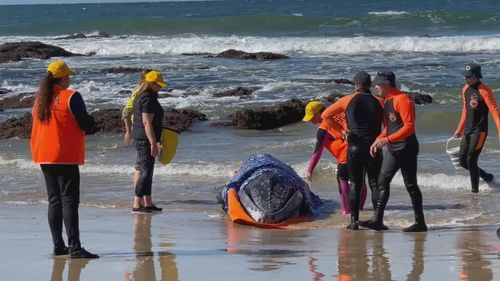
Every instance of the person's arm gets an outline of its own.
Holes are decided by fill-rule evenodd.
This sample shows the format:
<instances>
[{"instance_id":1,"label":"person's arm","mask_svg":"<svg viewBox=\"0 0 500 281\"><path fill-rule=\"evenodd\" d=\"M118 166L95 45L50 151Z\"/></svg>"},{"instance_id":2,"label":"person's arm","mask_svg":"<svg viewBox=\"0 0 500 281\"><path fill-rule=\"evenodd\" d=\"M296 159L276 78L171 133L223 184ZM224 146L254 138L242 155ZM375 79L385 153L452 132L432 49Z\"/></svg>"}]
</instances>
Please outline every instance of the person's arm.
<instances>
[{"instance_id":1,"label":"person's arm","mask_svg":"<svg viewBox=\"0 0 500 281\"><path fill-rule=\"evenodd\" d=\"M403 123L403 127L396 132L387 136L387 140L391 143L400 141L405 139L415 133L415 108L412 100L407 96L407 95L403 94L396 97L398 98L394 100L394 107L396 111L400 114Z\"/></svg>"},{"instance_id":2,"label":"person's arm","mask_svg":"<svg viewBox=\"0 0 500 281\"><path fill-rule=\"evenodd\" d=\"M465 94L467 87L466 85L462 91L462 100L463 104L461 116L458 127L457 128L454 134L455 137L461 137L463 133L465 127L466 117L466 103Z\"/></svg>"},{"instance_id":3,"label":"person's arm","mask_svg":"<svg viewBox=\"0 0 500 281\"><path fill-rule=\"evenodd\" d=\"M158 156L159 152L158 144L154 132L153 121L155 113L155 108L150 96L151 95L145 95L141 97L140 104L142 117L146 135L150 143L151 147L151 155L154 157Z\"/></svg>"},{"instance_id":4,"label":"person's arm","mask_svg":"<svg viewBox=\"0 0 500 281\"><path fill-rule=\"evenodd\" d=\"M341 113L344 113L346 109L348 104L352 98L352 95L349 95L342 98L338 100L338 101L331 105L322 113L321 118L327 122L327 124L335 130L341 132L344 130L343 126L336 120L335 116L336 116Z\"/></svg>"},{"instance_id":5,"label":"person's arm","mask_svg":"<svg viewBox=\"0 0 500 281\"><path fill-rule=\"evenodd\" d=\"M123 118L124 123L125 127L124 143L125 145L129 145L131 137L132 125L132 120L130 116Z\"/></svg>"},{"instance_id":6,"label":"person's arm","mask_svg":"<svg viewBox=\"0 0 500 281\"><path fill-rule=\"evenodd\" d=\"M494 121L496 125L498 133L500 140L500 115L498 107L495 100L495 97L491 90L485 87L486 88L480 88L479 93L480 93L488 108L492 115Z\"/></svg>"},{"instance_id":7,"label":"person's arm","mask_svg":"<svg viewBox=\"0 0 500 281\"><path fill-rule=\"evenodd\" d=\"M319 128L317 131L317 138L315 148L313 153L310 158L308 167L307 172L307 176L310 181L311 177L321 157L325 144L328 140L328 136L329 134L326 130Z\"/></svg>"},{"instance_id":8,"label":"person's arm","mask_svg":"<svg viewBox=\"0 0 500 281\"><path fill-rule=\"evenodd\" d=\"M72 113L75 118L80 129L84 131L87 135L94 131L95 123L94 118L88 114L85 103L80 93L75 92L70 99L69 106Z\"/></svg>"}]
</instances>

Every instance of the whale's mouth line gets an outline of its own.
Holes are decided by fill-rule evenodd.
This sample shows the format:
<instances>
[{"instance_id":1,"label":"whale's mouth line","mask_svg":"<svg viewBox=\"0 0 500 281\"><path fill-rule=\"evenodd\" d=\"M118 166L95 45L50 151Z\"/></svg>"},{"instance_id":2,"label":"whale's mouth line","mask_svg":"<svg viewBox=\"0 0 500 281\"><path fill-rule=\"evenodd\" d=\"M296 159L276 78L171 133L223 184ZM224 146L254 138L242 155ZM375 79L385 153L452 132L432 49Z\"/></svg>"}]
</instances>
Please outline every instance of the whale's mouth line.
<instances>
[{"instance_id":1,"label":"whale's mouth line","mask_svg":"<svg viewBox=\"0 0 500 281\"><path fill-rule=\"evenodd\" d=\"M239 191L239 198L242 206L246 211L256 222L263 223L280 223L290 218L297 217L300 215L303 197L302 192L296 191L284 202L281 205L278 209L270 210L265 210L257 205L255 201L258 198L253 198L244 189ZM271 204L274 202L270 202Z\"/></svg>"}]
</instances>

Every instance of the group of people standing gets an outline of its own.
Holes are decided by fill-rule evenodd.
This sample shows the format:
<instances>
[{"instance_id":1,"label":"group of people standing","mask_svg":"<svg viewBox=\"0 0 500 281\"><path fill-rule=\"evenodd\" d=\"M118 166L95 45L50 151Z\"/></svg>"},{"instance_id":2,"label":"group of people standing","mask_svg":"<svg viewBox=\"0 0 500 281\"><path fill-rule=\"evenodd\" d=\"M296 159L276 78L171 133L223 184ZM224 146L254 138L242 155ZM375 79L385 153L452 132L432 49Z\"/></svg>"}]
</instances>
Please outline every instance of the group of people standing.
<instances>
[{"instance_id":1,"label":"group of people standing","mask_svg":"<svg viewBox=\"0 0 500 281\"><path fill-rule=\"evenodd\" d=\"M407 232L427 231L422 204L422 195L417 183L417 160L419 146L415 132L415 107L410 97L396 88L396 78L393 72L379 72L373 81L367 72L358 72L354 77L355 91L326 108L319 102L312 102L307 105L304 121L320 124L317 133L317 143L306 175L310 179L325 147L338 159L338 181L343 212L352 216L348 229L356 230L361 226L377 230L387 229L383 222L384 211L389 198L391 181L397 171L401 170L405 184L410 196L415 214L415 224L403 230ZM68 255L72 258L99 258L81 247L78 216L80 180L79 167L85 160L85 134L94 132L94 120L88 113L82 97L77 91L69 89L70 77L76 73L63 61L55 61L50 64L38 90L33 108L33 125L31 137L31 148L33 161L40 166L45 179L48 197L48 220L52 235L54 255ZM128 146L132 138L137 154L134 178L135 195L132 209L132 213L146 213L163 211L153 204L151 193L155 159L161 150L161 134L163 126L164 111L158 100L158 91L167 85L160 72L150 69L143 73L122 114L126 130L124 141ZM477 160L486 139L488 127L488 112L492 112L500 135L500 119L494 96L489 88L480 82L481 70L479 65L468 64L464 73L467 83L463 90L464 107L460 124L455 135L462 138L461 153L461 165L470 171L473 193L478 191L479 177L490 182L494 177L477 166ZM367 221L359 221L359 211L363 209L367 194L365 174L368 178L374 212L373 218ZM67 245L62 236L64 222L68 239ZM373 95L371 89L373 83L379 95ZM382 155L384 146L388 150Z\"/></svg>"},{"instance_id":2,"label":"group of people standing","mask_svg":"<svg viewBox=\"0 0 500 281\"><path fill-rule=\"evenodd\" d=\"M378 72L373 81L367 72L361 71L354 75L354 93L345 96L326 108L319 102L315 101L308 103L303 121L319 124L315 149L311 157L307 175L309 181L325 147L338 159L337 176L343 214L350 214L350 222L347 228L356 231L360 226L376 230L388 229L383 222L384 213L390 194L390 184L397 171L401 170L404 183L411 199L416 222L402 231L407 232L427 232L423 208L422 194L417 182L417 173L419 146L415 129L415 105L410 96L396 88L396 78L393 72ZM469 63L463 72L466 82L462 92L463 110L459 125L455 133L455 137L462 137L460 149L460 162L463 168L469 170L471 181L471 191L477 194L480 177L487 182L493 181L493 175L478 167L477 162L488 133L488 112L492 113L500 137L500 114L492 92L482 81L481 67L477 64ZM366 221L359 221L359 210L363 209L366 197L365 174L372 194L373 217ZM373 83L378 95L372 94L371 89ZM382 153L384 147L388 148Z\"/></svg>"}]
</instances>

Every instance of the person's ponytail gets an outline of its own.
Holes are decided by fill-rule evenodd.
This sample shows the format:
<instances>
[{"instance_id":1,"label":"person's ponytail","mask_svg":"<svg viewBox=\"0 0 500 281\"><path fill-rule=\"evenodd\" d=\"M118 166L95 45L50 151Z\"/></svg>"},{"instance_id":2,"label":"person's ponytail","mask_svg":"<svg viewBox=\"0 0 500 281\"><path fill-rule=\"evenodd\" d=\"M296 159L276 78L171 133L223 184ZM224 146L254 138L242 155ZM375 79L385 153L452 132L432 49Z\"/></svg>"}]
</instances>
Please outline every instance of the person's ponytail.
<instances>
[{"instance_id":1,"label":"person's ponytail","mask_svg":"<svg viewBox=\"0 0 500 281\"><path fill-rule=\"evenodd\" d=\"M52 103L54 94L53 88L57 81L50 72L47 72L45 76L42 80L39 87L37 94L37 117L41 122L50 121L50 107Z\"/></svg>"}]
</instances>

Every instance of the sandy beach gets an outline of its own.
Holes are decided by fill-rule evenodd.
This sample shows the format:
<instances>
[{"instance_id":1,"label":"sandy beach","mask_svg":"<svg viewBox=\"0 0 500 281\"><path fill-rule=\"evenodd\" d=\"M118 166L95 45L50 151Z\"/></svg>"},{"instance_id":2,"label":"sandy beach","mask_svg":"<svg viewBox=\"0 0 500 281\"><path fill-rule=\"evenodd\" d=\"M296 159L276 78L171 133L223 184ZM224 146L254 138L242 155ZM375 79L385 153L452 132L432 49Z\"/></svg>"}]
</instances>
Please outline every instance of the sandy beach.
<instances>
[{"instance_id":1,"label":"sandy beach","mask_svg":"<svg viewBox=\"0 0 500 281\"><path fill-rule=\"evenodd\" d=\"M81 235L85 247L101 255L101 260L71 260L64 258L53 258L50 254L51 246L44 205L21 205L1 204L0 209L0 271L4 280L235 280L296 280L500 280L500 244L495 230L499 226L479 227L431 228L428 233L404 234L397 229L381 233L366 230L353 232L338 228L321 227L308 229L306 224L298 224L294 230L266 230L231 224L223 217L200 212L171 211L152 215L131 215L124 209L81 208Z\"/></svg>"}]
</instances>

